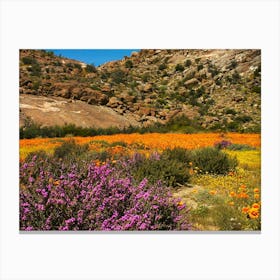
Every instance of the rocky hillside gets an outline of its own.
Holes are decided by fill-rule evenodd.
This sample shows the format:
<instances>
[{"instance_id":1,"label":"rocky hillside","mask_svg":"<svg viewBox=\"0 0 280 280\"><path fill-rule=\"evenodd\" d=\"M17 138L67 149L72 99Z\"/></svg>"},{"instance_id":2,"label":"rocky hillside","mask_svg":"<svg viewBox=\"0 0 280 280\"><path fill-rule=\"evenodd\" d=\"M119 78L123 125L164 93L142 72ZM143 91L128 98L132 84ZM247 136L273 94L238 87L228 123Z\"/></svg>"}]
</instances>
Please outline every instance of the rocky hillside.
<instances>
[{"instance_id":1,"label":"rocky hillside","mask_svg":"<svg viewBox=\"0 0 280 280\"><path fill-rule=\"evenodd\" d=\"M28 101L25 97L29 95L40 97L63 98L79 104L86 103L93 105L97 108L104 106L113 111L119 116L124 117L128 122L119 122L117 126L124 126L128 124L144 126L159 122L164 123L176 117L185 116L204 128L238 130L258 130L260 126L261 94L261 50L142 50L120 60L107 63L97 67L66 58L56 56L51 52L39 50L20 50L20 89L21 99L20 104L26 104L20 107L21 113L21 124L24 125L25 118L32 119L36 122L40 119L42 125L46 125L43 117L37 118L33 116L35 111L27 110ZM57 110L51 123L56 124L61 111ZM81 123L82 126L91 126L95 121ZM76 123L70 117L63 120L69 123ZM93 119L95 114L89 113ZM107 117L104 113L104 122ZM79 111L79 106L74 110Z\"/></svg>"}]
</instances>

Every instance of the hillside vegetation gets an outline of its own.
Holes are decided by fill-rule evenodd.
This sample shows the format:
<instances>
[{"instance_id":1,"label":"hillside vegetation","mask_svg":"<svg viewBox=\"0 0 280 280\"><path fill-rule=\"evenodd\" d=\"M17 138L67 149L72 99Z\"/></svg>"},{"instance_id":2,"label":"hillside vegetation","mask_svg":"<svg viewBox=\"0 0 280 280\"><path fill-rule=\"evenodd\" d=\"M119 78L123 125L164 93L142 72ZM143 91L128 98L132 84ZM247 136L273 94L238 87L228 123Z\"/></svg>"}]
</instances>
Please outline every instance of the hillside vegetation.
<instances>
[{"instance_id":1,"label":"hillside vegetation","mask_svg":"<svg viewBox=\"0 0 280 280\"><path fill-rule=\"evenodd\" d=\"M69 124L75 124L82 127L108 128L113 127L123 128L128 126L139 127L150 127L155 125L168 123L177 118L184 118L189 121L190 127L203 130L222 130L244 132L260 132L261 94L261 50L142 50L120 60L107 63L98 67L62 57L55 56L53 52L41 50L20 50L20 125L25 128L32 122L42 126ZM62 108L57 105L56 98L62 98L66 101L63 106L75 105L74 113L66 117ZM97 111L101 108L106 113L102 114L105 125L102 124L102 119L95 122L94 114L82 103L97 106L92 109ZM77 121L79 114L93 116L91 120ZM27 95L39 98L35 109ZM54 109L50 112L47 102L43 97L52 99ZM114 116L115 113L120 121L108 123L108 116ZM178 131L182 128L172 128Z\"/></svg>"}]
</instances>

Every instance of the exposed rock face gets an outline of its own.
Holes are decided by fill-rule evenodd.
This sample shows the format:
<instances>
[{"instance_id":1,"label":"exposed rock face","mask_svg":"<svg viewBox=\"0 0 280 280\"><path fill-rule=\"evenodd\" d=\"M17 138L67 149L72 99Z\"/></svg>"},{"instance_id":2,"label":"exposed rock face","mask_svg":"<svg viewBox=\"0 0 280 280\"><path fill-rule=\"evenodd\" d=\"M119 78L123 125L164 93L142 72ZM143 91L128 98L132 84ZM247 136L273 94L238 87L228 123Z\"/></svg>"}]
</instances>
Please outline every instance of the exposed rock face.
<instances>
[{"instance_id":1,"label":"exposed rock face","mask_svg":"<svg viewBox=\"0 0 280 280\"><path fill-rule=\"evenodd\" d=\"M36 123L42 124L42 126L49 126L58 125L62 126L66 124L75 124L76 126L89 127L98 127L102 128L117 127L123 128L131 125L134 126L139 126L138 122L131 116L122 116L113 110L105 106L90 105L79 100L69 100L59 97L46 97L22 94L20 97L20 126L24 126L26 121L30 119Z\"/></svg>"},{"instance_id":2,"label":"exposed rock face","mask_svg":"<svg viewBox=\"0 0 280 280\"><path fill-rule=\"evenodd\" d=\"M110 62L90 71L83 63L73 60L56 56L48 52L37 50L20 50L20 94L47 97L58 97L66 100L79 100L89 106L105 106L112 110L119 116L133 118L137 125L145 125L155 122L165 122L173 118L184 115L191 119L197 119L202 127L208 128L230 124L234 125L239 122L239 128L249 128L260 124L261 96L261 55L260 50L143 50L121 60ZM27 107L22 107L22 114L26 112Z\"/></svg>"}]
</instances>

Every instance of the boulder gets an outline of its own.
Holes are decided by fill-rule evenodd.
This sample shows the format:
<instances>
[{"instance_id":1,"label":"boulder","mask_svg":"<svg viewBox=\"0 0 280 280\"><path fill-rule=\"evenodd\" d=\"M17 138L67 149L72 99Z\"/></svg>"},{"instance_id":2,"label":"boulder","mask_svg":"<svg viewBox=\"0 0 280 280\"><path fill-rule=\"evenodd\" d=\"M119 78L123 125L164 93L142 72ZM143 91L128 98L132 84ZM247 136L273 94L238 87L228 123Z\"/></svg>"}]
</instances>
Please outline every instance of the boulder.
<instances>
[{"instance_id":1,"label":"boulder","mask_svg":"<svg viewBox=\"0 0 280 280\"><path fill-rule=\"evenodd\" d=\"M118 106L124 104L116 97L111 97L108 102L107 105L109 107L113 108L117 108Z\"/></svg>"}]
</instances>

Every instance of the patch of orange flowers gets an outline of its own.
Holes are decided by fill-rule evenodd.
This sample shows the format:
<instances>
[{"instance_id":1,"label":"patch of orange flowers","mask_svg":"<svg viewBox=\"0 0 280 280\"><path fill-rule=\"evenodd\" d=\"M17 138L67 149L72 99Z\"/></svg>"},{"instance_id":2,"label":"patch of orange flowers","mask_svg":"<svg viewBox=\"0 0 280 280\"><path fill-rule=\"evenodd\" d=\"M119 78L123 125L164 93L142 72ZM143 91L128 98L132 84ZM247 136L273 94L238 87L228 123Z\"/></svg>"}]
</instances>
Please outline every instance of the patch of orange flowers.
<instances>
[{"instance_id":1,"label":"patch of orange flowers","mask_svg":"<svg viewBox=\"0 0 280 280\"><path fill-rule=\"evenodd\" d=\"M243 207L242 209L242 213L247 214L248 216L248 218L252 219L256 219L260 217L260 204L258 203L254 203L251 207L247 206L248 207Z\"/></svg>"},{"instance_id":2,"label":"patch of orange flowers","mask_svg":"<svg viewBox=\"0 0 280 280\"><path fill-rule=\"evenodd\" d=\"M163 150L168 148L181 147L187 149L194 149L203 147L212 146L216 143L226 139L232 143L245 144L255 147L260 147L260 134L247 134L229 133L225 134L213 133L186 134L172 133L163 134L159 133L140 134L134 133L132 134L122 134L87 137L71 137L79 144L85 144L94 141L105 141L109 143L118 142L120 141L129 144L141 143L145 147L152 149ZM46 138L24 139L20 140L20 148L28 148L32 147L32 150L37 150L42 149L46 151L60 145L62 140L70 140L69 136L64 138ZM95 145L91 145L91 149L94 149Z\"/></svg>"}]
</instances>

